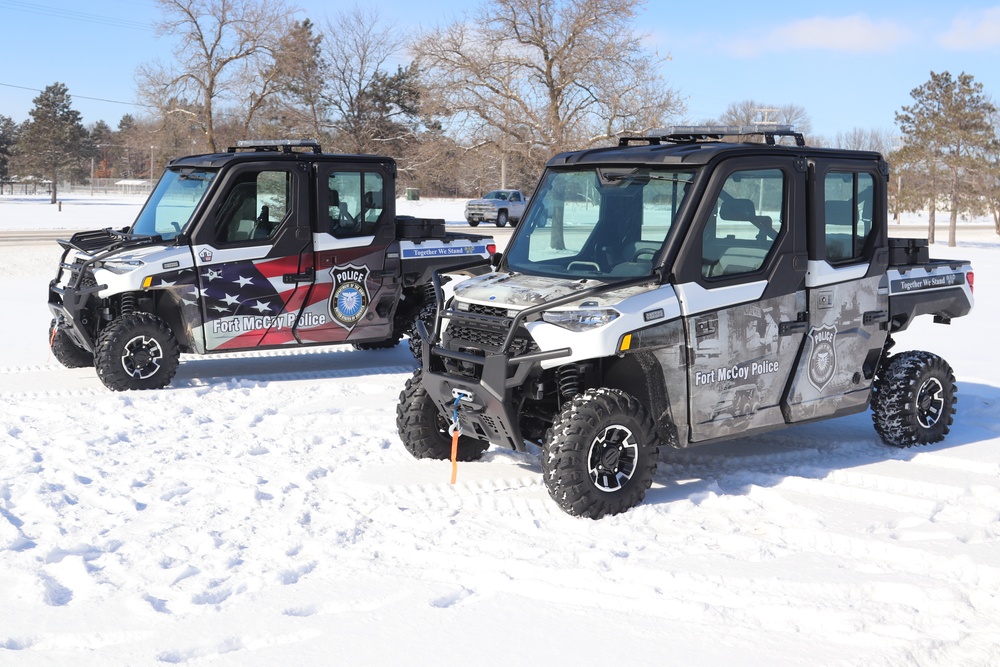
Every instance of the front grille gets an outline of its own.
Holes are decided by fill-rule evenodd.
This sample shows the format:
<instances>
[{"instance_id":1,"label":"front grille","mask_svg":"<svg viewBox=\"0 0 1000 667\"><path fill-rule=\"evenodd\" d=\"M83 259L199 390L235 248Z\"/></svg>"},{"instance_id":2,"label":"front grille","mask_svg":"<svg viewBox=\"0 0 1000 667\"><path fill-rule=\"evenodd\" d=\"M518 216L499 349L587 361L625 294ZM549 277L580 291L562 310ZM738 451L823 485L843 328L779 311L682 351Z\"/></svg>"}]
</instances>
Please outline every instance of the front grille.
<instances>
[{"instance_id":1,"label":"front grille","mask_svg":"<svg viewBox=\"0 0 1000 667\"><path fill-rule=\"evenodd\" d=\"M454 350L477 353L497 352L502 348L509 332L512 321L507 308L473 303L463 303L461 310L451 311L449 324L445 332L444 341L447 347ZM529 353L539 351L539 347L522 326L518 328L507 354L511 357L517 357Z\"/></svg>"},{"instance_id":2,"label":"front grille","mask_svg":"<svg viewBox=\"0 0 1000 667\"><path fill-rule=\"evenodd\" d=\"M480 304L470 303L467 311L462 311L482 315L503 318L507 316L508 309Z\"/></svg>"},{"instance_id":3,"label":"front grille","mask_svg":"<svg viewBox=\"0 0 1000 667\"><path fill-rule=\"evenodd\" d=\"M483 351L495 352L502 347L507 335L505 332L487 330L453 323L448 326L446 333L449 347L453 349L471 348ZM509 353L513 357L540 350L536 342L522 329L513 339Z\"/></svg>"}]
</instances>

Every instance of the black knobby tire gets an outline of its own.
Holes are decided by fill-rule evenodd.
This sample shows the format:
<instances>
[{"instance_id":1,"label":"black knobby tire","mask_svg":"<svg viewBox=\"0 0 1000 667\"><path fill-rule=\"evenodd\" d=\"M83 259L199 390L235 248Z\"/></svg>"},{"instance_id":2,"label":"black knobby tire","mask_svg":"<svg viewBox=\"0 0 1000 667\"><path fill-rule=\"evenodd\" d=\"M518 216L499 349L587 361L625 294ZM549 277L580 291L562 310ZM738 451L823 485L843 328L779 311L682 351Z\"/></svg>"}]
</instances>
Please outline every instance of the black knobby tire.
<instances>
[{"instance_id":1,"label":"black knobby tire","mask_svg":"<svg viewBox=\"0 0 1000 667\"><path fill-rule=\"evenodd\" d=\"M417 331L417 321L423 321L428 332L432 332L437 311L437 307L435 301L423 304L411 320L408 329L409 344L410 350L415 359L421 360L423 342Z\"/></svg>"},{"instance_id":2,"label":"black knobby tire","mask_svg":"<svg viewBox=\"0 0 1000 667\"><path fill-rule=\"evenodd\" d=\"M422 371L418 370L407 380L399 399L396 421L398 433L405 447L417 459L428 459L447 460L451 458L452 437L448 431L450 423L441 413L422 385ZM466 436L460 436L458 444L457 459L465 462L479 460L489 446L489 442Z\"/></svg>"},{"instance_id":3,"label":"black knobby tire","mask_svg":"<svg viewBox=\"0 0 1000 667\"><path fill-rule=\"evenodd\" d=\"M95 363L98 375L102 382L112 391L159 389L168 385L176 372L179 362L179 346L169 326L158 316L147 313L133 313L118 317L99 336L95 353Z\"/></svg>"},{"instance_id":4,"label":"black knobby tire","mask_svg":"<svg viewBox=\"0 0 1000 667\"><path fill-rule=\"evenodd\" d=\"M76 345L68 334L56 326L56 320L51 320L49 331L50 348L55 359L66 368L78 368L94 366L94 354Z\"/></svg>"},{"instance_id":5,"label":"black knobby tire","mask_svg":"<svg viewBox=\"0 0 1000 667\"><path fill-rule=\"evenodd\" d=\"M497 216L496 223L496 227L505 227L508 222L508 215L506 211L500 211Z\"/></svg>"},{"instance_id":6,"label":"black knobby tire","mask_svg":"<svg viewBox=\"0 0 1000 667\"><path fill-rule=\"evenodd\" d=\"M552 498L569 514L596 519L626 511L642 501L655 473L660 442L655 425L648 412L637 399L617 389L600 388L588 390L565 405L547 434L542 446L542 467L544 481Z\"/></svg>"},{"instance_id":7,"label":"black knobby tire","mask_svg":"<svg viewBox=\"0 0 1000 667\"><path fill-rule=\"evenodd\" d=\"M871 404L875 430L886 444L898 447L929 444L941 441L949 431L954 419L957 389L952 369L941 357L924 351L911 351L894 355L883 368L874 384Z\"/></svg>"}]
</instances>

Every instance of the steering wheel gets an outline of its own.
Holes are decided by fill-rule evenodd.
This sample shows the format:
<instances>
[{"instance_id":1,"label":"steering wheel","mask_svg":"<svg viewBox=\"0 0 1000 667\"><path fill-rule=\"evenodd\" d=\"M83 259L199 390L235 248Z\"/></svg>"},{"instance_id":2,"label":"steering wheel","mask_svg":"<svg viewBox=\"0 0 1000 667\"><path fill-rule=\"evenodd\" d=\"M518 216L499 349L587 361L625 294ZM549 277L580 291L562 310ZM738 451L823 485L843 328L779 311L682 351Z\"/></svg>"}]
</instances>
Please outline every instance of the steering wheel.
<instances>
[{"instance_id":1,"label":"steering wheel","mask_svg":"<svg viewBox=\"0 0 1000 667\"><path fill-rule=\"evenodd\" d=\"M645 248L639 248L634 254L632 260L633 262L644 261L640 258L647 256L648 257L648 261L652 262L656 255L658 251L653 249Z\"/></svg>"}]
</instances>

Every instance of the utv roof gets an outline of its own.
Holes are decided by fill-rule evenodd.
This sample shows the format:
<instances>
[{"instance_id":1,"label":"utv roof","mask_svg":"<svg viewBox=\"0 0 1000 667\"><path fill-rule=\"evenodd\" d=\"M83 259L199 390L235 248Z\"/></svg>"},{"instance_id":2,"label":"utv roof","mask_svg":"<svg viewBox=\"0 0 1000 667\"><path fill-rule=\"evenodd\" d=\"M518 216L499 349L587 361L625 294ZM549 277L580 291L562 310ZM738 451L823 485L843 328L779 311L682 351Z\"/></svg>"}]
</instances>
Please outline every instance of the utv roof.
<instances>
[{"instance_id":1,"label":"utv roof","mask_svg":"<svg viewBox=\"0 0 1000 667\"><path fill-rule=\"evenodd\" d=\"M284 140L263 140L239 141L235 147L229 147L225 153L204 154L187 156L174 159L167 166L172 167L212 167L217 168L232 162L255 161L265 157L269 160L290 161L323 161L333 159L342 161L385 164L395 166L395 161L390 157L371 155L324 153L318 141L310 139L286 139Z\"/></svg>"},{"instance_id":2,"label":"utv roof","mask_svg":"<svg viewBox=\"0 0 1000 667\"><path fill-rule=\"evenodd\" d=\"M752 126L678 126L654 131L645 136L620 136L618 146L589 149L558 154L549 160L548 166L596 163L651 163L703 165L722 155L765 155L838 156L850 159L883 160L877 152L811 147L806 146L803 135L786 125L756 125ZM784 137L792 138L795 145L786 145L778 143ZM764 143L748 142L749 137L764 137Z\"/></svg>"}]
</instances>

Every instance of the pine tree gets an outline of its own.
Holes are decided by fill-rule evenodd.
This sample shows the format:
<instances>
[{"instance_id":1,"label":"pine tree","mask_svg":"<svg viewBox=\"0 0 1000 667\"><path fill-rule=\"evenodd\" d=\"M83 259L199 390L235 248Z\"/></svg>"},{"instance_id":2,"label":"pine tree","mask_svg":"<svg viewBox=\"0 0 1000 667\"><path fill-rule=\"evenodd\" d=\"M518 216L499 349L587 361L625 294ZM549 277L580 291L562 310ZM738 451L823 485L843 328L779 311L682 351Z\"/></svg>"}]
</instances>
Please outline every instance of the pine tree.
<instances>
[{"instance_id":1,"label":"pine tree","mask_svg":"<svg viewBox=\"0 0 1000 667\"><path fill-rule=\"evenodd\" d=\"M950 202L950 219L949 246L956 245L957 217L974 206L974 193L966 176L984 163L984 153L995 139L994 129L989 119L996 110L983 91L983 86L970 75L963 73L956 79L947 71L939 74L931 71L931 80L910 92L914 102L896 114L896 121L904 135L904 148L910 149L915 161L922 165L930 185L928 192L930 209L928 240L934 243L935 209L939 198L946 197Z\"/></svg>"},{"instance_id":2,"label":"pine tree","mask_svg":"<svg viewBox=\"0 0 1000 667\"><path fill-rule=\"evenodd\" d=\"M9 166L12 148L16 139L17 125L8 117L0 114L0 183L6 181L9 175ZM2 189L0 189L0 194L2 194Z\"/></svg>"},{"instance_id":3,"label":"pine tree","mask_svg":"<svg viewBox=\"0 0 1000 667\"><path fill-rule=\"evenodd\" d=\"M93 151L90 136L82 123L81 115L71 107L71 98L65 85L60 82L47 87L33 101L35 105L30 112L30 119L21 126L15 151L17 168L23 173L51 180L51 203L57 203L57 187L60 176L81 168L84 160L90 157Z\"/></svg>"},{"instance_id":4,"label":"pine tree","mask_svg":"<svg viewBox=\"0 0 1000 667\"><path fill-rule=\"evenodd\" d=\"M323 35L315 32L316 26L307 18L300 22L295 22L286 34L280 40L275 57L275 65L280 83L280 105L284 123L291 137L308 137L316 139L327 145L324 129L329 101L325 88L330 69L322 50Z\"/></svg>"}]
</instances>

